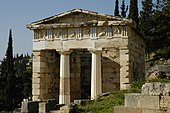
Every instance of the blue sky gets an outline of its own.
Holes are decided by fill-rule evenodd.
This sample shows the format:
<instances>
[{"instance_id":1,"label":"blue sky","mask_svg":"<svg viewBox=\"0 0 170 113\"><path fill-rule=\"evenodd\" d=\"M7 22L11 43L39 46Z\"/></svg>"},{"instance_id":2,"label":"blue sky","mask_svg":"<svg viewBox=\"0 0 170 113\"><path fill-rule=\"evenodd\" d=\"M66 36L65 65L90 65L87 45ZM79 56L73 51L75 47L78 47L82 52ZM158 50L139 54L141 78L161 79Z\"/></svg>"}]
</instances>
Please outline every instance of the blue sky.
<instances>
[{"instance_id":1,"label":"blue sky","mask_svg":"<svg viewBox=\"0 0 170 113\"><path fill-rule=\"evenodd\" d=\"M106 14L113 14L115 0L1 0L0 3L0 61L5 56L8 40L9 30L12 29L13 31L13 40L14 54L18 53L20 54L24 54L28 53L31 54L32 50L32 42L33 32L29 30L25 27L26 25L27 24L37 20L41 19L66 11L77 8L85 9L94 11ZM129 0L125 0L126 4L129 5ZM141 0L139 0L139 7L141 7ZM120 3L121 5L121 0L120 1L119 5Z\"/></svg>"}]
</instances>

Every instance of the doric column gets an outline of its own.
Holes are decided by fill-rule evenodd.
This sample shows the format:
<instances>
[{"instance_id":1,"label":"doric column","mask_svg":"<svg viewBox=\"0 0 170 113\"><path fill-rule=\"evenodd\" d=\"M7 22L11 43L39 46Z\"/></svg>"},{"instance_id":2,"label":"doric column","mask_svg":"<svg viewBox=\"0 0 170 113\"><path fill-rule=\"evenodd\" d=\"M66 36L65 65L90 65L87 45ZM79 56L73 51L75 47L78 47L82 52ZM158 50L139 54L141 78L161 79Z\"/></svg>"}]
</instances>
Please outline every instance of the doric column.
<instances>
[{"instance_id":1,"label":"doric column","mask_svg":"<svg viewBox=\"0 0 170 113\"><path fill-rule=\"evenodd\" d=\"M59 96L59 104L66 104L70 103L70 64L69 59L70 61L69 57L69 53L70 55L71 51L60 51L59 53L61 54L60 59L60 87L59 91L60 89Z\"/></svg>"},{"instance_id":2,"label":"doric column","mask_svg":"<svg viewBox=\"0 0 170 113\"><path fill-rule=\"evenodd\" d=\"M98 95L100 95L102 92L102 87L101 72L101 56L102 50L88 50L91 52L92 56L92 61L91 76L91 100L96 99Z\"/></svg>"}]
</instances>

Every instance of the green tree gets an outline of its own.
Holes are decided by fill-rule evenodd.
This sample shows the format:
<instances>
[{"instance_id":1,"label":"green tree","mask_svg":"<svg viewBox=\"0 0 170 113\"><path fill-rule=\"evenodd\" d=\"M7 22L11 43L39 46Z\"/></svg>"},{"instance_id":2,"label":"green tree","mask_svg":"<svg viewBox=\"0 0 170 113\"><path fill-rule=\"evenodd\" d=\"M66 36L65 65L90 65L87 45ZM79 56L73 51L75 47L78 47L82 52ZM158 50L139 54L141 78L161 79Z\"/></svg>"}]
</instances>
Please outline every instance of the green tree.
<instances>
[{"instance_id":1,"label":"green tree","mask_svg":"<svg viewBox=\"0 0 170 113\"><path fill-rule=\"evenodd\" d=\"M5 98L5 106L6 106L8 110L10 110L14 109L16 101L16 86L15 88L16 82L15 84L16 78L14 70L14 64L13 53L13 49L12 42L13 44L12 37L12 30L10 30L9 34L9 38L8 45L6 53L6 71L7 69L6 74L6 84L4 96Z\"/></svg>"},{"instance_id":2,"label":"green tree","mask_svg":"<svg viewBox=\"0 0 170 113\"><path fill-rule=\"evenodd\" d=\"M128 9L128 5L125 10L125 2L126 1L122 0L121 11L121 17L125 18L126 16L127 11Z\"/></svg>"},{"instance_id":3,"label":"green tree","mask_svg":"<svg viewBox=\"0 0 170 113\"><path fill-rule=\"evenodd\" d=\"M162 0L164 1L160 1L159 7L160 8L156 10L154 14L154 29L155 27L154 34L154 44L156 45L155 50L165 48L163 47L168 47L170 42L170 27L169 29L170 23L169 24L170 16L170 9L169 4L170 6L170 1L168 0Z\"/></svg>"},{"instance_id":4,"label":"green tree","mask_svg":"<svg viewBox=\"0 0 170 113\"><path fill-rule=\"evenodd\" d=\"M119 13L119 1L117 0L115 1L115 5L114 16L120 16Z\"/></svg>"},{"instance_id":5,"label":"green tree","mask_svg":"<svg viewBox=\"0 0 170 113\"><path fill-rule=\"evenodd\" d=\"M27 97L31 96L31 81L32 69L31 58L33 58L28 55L29 54L25 55L22 54L20 55L17 54L13 59L13 55L12 38L12 30L10 30L9 35L9 40L7 49L6 53L6 57L1 61L0 66L0 111L5 110L11 110L17 106L19 104L21 104L21 102L23 99L24 98L29 98Z\"/></svg>"},{"instance_id":6,"label":"green tree","mask_svg":"<svg viewBox=\"0 0 170 113\"><path fill-rule=\"evenodd\" d=\"M157 3L153 5L152 2L151 4L151 0L146 0L142 2L143 5L141 13L140 22L140 29L144 35L145 36L146 46L147 53L155 53L155 58L166 58L166 59L170 58L170 53L169 55L170 48L169 42L170 44L170 21L169 23L170 17L170 1L168 0L157 0ZM153 6L153 10L152 7L152 5Z\"/></svg>"},{"instance_id":7,"label":"green tree","mask_svg":"<svg viewBox=\"0 0 170 113\"><path fill-rule=\"evenodd\" d=\"M156 2L155 7L156 11L160 11L164 5L163 6L163 1L165 0L156 0Z\"/></svg>"},{"instance_id":8,"label":"green tree","mask_svg":"<svg viewBox=\"0 0 170 113\"><path fill-rule=\"evenodd\" d=\"M138 0L130 0L130 5L129 16L128 17L134 21L136 25L137 28L139 23L138 10Z\"/></svg>"},{"instance_id":9,"label":"green tree","mask_svg":"<svg viewBox=\"0 0 170 113\"><path fill-rule=\"evenodd\" d=\"M3 110L5 108L5 104L4 103L5 101L4 92L5 94L4 90L6 85L6 72L7 74L6 66L6 59L5 58L1 61L0 68L0 110Z\"/></svg>"},{"instance_id":10,"label":"green tree","mask_svg":"<svg viewBox=\"0 0 170 113\"><path fill-rule=\"evenodd\" d=\"M152 0L143 0L142 3L142 9L140 13L141 17L140 15L140 22L139 24L140 30L144 36L145 37L146 53L150 53L152 50L153 44L151 42L151 37L153 29L153 13L154 13L153 9L153 5Z\"/></svg>"},{"instance_id":11,"label":"green tree","mask_svg":"<svg viewBox=\"0 0 170 113\"><path fill-rule=\"evenodd\" d=\"M18 101L20 101L21 102L23 98L29 98L27 97L31 96L31 80L32 70L31 70L32 68L29 60L32 58L28 55L23 55L22 53L19 57L19 55L16 55L14 63L14 67L16 72L17 80L17 84L16 84L18 92L17 95L18 95L17 97Z\"/></svg>"}]
</instances>

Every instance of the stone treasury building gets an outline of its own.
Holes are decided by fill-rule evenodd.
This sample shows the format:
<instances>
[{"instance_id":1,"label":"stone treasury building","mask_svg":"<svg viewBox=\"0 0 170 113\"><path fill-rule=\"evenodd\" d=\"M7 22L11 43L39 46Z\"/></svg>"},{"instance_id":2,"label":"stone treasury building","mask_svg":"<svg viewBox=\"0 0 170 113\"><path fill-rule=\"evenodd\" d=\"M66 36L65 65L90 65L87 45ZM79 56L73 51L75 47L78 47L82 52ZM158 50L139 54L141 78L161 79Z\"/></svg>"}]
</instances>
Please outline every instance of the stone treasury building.
<instances>
[{"instance_id":1,"label":"stone treasury building","mask_svg":"<svg viewBox=\"0 0 170 113\"><path fill-rule=\"evenodd\" d=\"M111 92L117 90L122 90L130 88L132 82L144 78L144 47L144 42L143 40L135 28L131 20L98 13L91 11L79 9L75 9L53 16L37 21L27 25L27 29L33 30L34 34L33 43L33 66L32 85L32 89L33 101L45 101L49 99L53 99L57 100L59 104L66 104L76 99L85 99L89 98L93 100L103 93L107 92Z\"/></svg>"}]
</instances>

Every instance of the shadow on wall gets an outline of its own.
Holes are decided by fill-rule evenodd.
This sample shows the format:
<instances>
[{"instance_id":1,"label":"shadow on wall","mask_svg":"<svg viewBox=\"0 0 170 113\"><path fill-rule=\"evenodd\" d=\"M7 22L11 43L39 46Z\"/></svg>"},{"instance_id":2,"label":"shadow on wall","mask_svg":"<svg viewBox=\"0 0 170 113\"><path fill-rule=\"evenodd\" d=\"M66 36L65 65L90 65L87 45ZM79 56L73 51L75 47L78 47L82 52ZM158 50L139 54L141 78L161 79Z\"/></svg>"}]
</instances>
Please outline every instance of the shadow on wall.
<instances>
[{"instance_id":1,"label":"shadow on wall","mask_svg":"<svg viewBox=\"0 0 170 113\"><path fill-rule=\"evenodd\" d=\"M133 62L132 69L132 78L131 76L132 80L131 83L135 82L133 81L138 81L145 80L145 74L141 72L140 68L141 70L142 68L140 63L137 63Z\"/></svg>"},{"instance_id":2,"label":"shadow on wall","mask_svg":"<svg viewBox=\"0 0 170 113\"><path fill-rule=\"evenodd\" d=\"M71 81L71 100L78 99L90 99L91 91L91 53L85 49L78 49L80 50L75 50L71 53L70 57L70 61ZM121 64L117 63L111 59L106 57L102 57L101 67L102 77L102 92L112 92L118 90L120 90L120 65Z\"/></svg>"},{"instance_id":3,"label":"shadow on wall","mask_svg":"<svg viewBox=\"0 0 170 113\"><path fill-rule=\"evenodd\" d=\"M115 91L120 90L120 64L106 57L102 57L102 89L103 93L106 92L111 92Z\"/></svg>"},{"instance_id":4,"label":"shadow on wall","mask_svg":"<svg viewBox=\"0 0 170 113\"><path fill-rule=\"evenodd\" d=\"M70 64L71 80L71 99L72 101L76 99L86 99L90 98L91 92L91 53L85 49L78 49L80 50L75 50L71 53L70 58Z\"/></svg>"}]
</instances>

